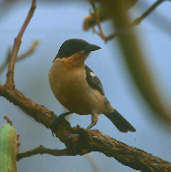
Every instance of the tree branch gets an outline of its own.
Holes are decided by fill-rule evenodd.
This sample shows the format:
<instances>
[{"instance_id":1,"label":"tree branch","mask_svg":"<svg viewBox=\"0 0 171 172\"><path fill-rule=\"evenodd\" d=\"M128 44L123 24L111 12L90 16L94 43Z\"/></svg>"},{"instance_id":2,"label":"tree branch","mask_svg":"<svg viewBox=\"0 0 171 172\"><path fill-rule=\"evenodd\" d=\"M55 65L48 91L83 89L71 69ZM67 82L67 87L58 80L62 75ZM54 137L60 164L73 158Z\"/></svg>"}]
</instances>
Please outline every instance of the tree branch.
<instances>
[{"instance_id":1,"label":"tree branch","mask_svg":"<svg viewBox=\"0 0 171 172\"><path fill-rule=\"evenodd\" d=\"M11 58L8 69L7 76L6 84L10 87L13 88L15 87L14 78L14 69L17 55L20 47L21 41L21 39L24 33L26 28L30 21L34 13L36 6L36 0L32 0L32 4L27 16L17 36L14 41L14 45L12 51Z\"/></svg>"},{"instance_id":2,"label":"tree branch","mask_svg":"<svg viewBox=\"0 0 171 172\"><path fill-rule=\"evenodd\" d=\"M68 155L82 155L88 153L92 151L96 151L104 153L107 156L112 157L116 159L123 164L135 169L138 169L145 172L162 172L169 172L171 169L171 165L170 163L136 148L127 145L103 134L96 130L86 130L78 128L75 129L71 128L70 124L65 120L62 120L59 125L56 131L56 135L66 146L69 151ZM19 107L21 109L28 115L48 128L52 125L51 124L55 117L54 113L41 105L35 103L30 99L26 97L18 90L16 88L12 89L4 85L0 85L0 95L5 97L8 100ZM71 135L77 133L78 135L77 137L71 138Z\"/></svg>"},{"instance_id":3,"label":"tree branch","mask_svg":"<svg viewBox=\"0 0 171 172\"><path fill-rule=\"evenodd\" d=\"M100 18L97 12L97 8L95 4L94 0L89 0L92 7L94 11L94 13L89 16L85 18L83 25L84 30L86 30L90 28L91 26L92 28L94 33L95 33L101 37L104 41L108 41L114 38L120 34L123 34L123 32L116 31L116 32L110 35L106 36L102 28ZM164 2L169 1L167 0L158 0L152 4L141 16L137 18L131 23L129 27L133 27L140 24L143 20L149 16L156 8ZM98 28L99 28L99 32L96 30L94 26L96 23ZM107 14L102 14L105 15ZM133 3L132 5L134 5Z\"/></svg>"},{"instance_id":4,"label":"tree branch","mask_svg":"<svg viewBox=\"0 0 171 172\"><path fill-rule=\"evenodd\" d=\"M142 15L134 20L130 25L130 27L134 27L134 26L138 25L146 18L160 5L164 2L166 2L166 0L158 0L152 4ZM119 33L115 32L117 33L114 33L108 36L107 37L106 39L107 41L112 39L119 35Z\"/></svg>"},{"instance_id":5,"label":"tree branch","mask_svg":"<svg viewBox=\"0 0 171 172\"><path fill-rule=\"evenodd\" d=\"M68 154L68 153L67 149L60 150L52 149L45 148L45 147L41 145L37 147L28 151L21 153L20 152L17 156L17 160L20 160L24 158L39 154L49 154L55 156L67 156Z\"/></svg>"},{"instance_id":6,"label":"tree branch","mask_svg":"<svg viewBox=\"0 0 171 172\"><path fill-rule=\"evenodd\" d=\"M129 146L123 143L101 133L97 130L86 130L79 127L72 129L72 133L76 133L79 135L75 137L70 139L68 137L67 140L66 145L68 145L68 149L61 150L49 149L42 146L40 146L36 148L26 152L18 154L17 159L19 160L25 157L27 157L38 154L49 154L55 156L66 156L83 155L90 152L95 151L101 152L105 154L106 156L113 157L123 164L137 170L141 170L143 172L169 172L171 169L171 163L170 163L152 155L134 147ZM60 127L59 130L61 130Z\"/></svg>"},{"instance_id":7,"label":"tree branch","mask_svg":"<svg viewBox=\"0 0 171 172\"><path fill-rule=\"evenodd\" d=\"M101 152L105 154L106 156L115 158L117 160L123 164L137 170L141 170L143 172L170 172L171 168L171 163L170 163L152 155L134 147L129 146L117 140L103 134L97 130L86 130L79 127L70 130L74 133L78 134L78 136L68 138L65 144L68 145L68 149L60 150L48 149L41 146L32 150L28 151L27 152L18 154L18 160L22 158L27 157L33 155L40 154L44 153L53 155L54 156L66 156L83 155L90 152L95 151ZM62 128L58 128L59 131Z\"/></svg>"},{"instance_id":8,"label":"tree branch","mask_svg":"<svg viewBox=\"0 0 171 172\"><path fill-rule=\"evenodd\" d=\"M140 24L143 20L151 14L158 6L164 2L166 2L166 0L158 0L152 4L141 16L137 18L133 21L132 26Z\"/></svg>"}]
</instances>

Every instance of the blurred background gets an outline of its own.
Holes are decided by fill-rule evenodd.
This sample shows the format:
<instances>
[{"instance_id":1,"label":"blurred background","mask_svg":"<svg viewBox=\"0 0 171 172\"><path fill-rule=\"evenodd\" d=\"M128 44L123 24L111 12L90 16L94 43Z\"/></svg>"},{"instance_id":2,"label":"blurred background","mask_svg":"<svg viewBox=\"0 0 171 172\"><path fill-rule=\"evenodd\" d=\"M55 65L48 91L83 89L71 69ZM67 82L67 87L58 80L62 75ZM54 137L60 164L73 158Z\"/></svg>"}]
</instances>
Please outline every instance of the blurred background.
<instances>
[{"instance_id":1,"label":"blurred background","mask_svg":"<svg viewBox=\"0 0 171 172\"><path fill-rule=\"evenodd\" d=\"M136 133L132 133L124 134L119 132L108 119L101 115L97 124L94 128L99 130L104 133L119 140L160 157L165 160L171 161L171 139L170 135L171 127L162 123L158 120L154 119L151 114L152 112L145 104L134 85L121 54L117 42L117 38L105 43L98 35L94 34L91 30L87 32L83 31L82 26L83 20L89 13L91 6L87 1L54 1L39 0L37 3L37 8L31 22L25 32L19 54L26 52L34 40L38 40L39 44L35 52L30 56L24 60L16 64L15 77L16 87L35 102L43 105L52 110L57 114L67 111L57 102L50 89L48 79L48 73L53 59L56 55L59 48L66 39L75 38L79 38L98 45L102 47L101 50L93 52L88 59L87 63L93 70L101 80L106 94L108 98L117 110L122 113L124 117L130 121L136 129ZM170 90L171 86L170 50L171 44L171 13L169 13L171 7L171 3L164 3L140 24L136 28L142 49L145 55L145 59L152 74L158 89L161 93L163 101L165 101L165 105L169 107L171 98ZM114 158L109 158L100 153L94 152L84 156L64 157L55 157L47 155L39 155L21 160L18 164L18 171L39 171L44 172L48 171L75 172L92 172L96 170L92 165L93 162L99 172L111 172L115 171L122 172L133 172L134 170L119 163ZM2 97L0 97L0 125L4 124L3 115L7 113L12 120L15 128L20 135L20 140L21 144L20 149L21 152L31 149L41 144L49 148L64 148L64 145L57 139L51 135L51 131L27 116L19 109ZM7 0L0 0L0 64L2 64L7 55L8 49L12 47L13 41L19 30L31 5L31 1ZM141 15L155 0L143 0L143 2L138 2L130 11L132 18L133 19ZM78 124L86 128L90 122L90 116L81 116L73 114L70 119L71 124L74 126ZM105 33L112 33L111 22L105 22L103 26ZM2 84L5 80L6 69L0 76L0 81Z\"/></svg>"}]
</instances>

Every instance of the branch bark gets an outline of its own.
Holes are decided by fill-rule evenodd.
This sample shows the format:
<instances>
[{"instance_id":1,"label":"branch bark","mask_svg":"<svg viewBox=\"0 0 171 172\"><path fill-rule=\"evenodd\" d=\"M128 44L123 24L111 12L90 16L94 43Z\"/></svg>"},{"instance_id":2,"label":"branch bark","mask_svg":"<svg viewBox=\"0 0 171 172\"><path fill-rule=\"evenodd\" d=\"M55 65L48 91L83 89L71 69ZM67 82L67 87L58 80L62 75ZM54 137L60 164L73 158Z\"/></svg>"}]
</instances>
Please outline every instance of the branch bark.
<instances>
[{"instance_id":1,"label":"branch bark","mask_svg":"<svg viewBox=\"0 0 171 172\"><path fill-rule=\"evenodd\" d=\"M169 172L171 169L171 164L168 162L154 156L141 150L134 147L129 146L108 136L104 135L100 132L97 130L86 130L78 127L74 129L74 133L78 133L78 136L74 138L68 140L68 144L72 144L71 145L69 149L59 150L49 149L42 146L39 147L24 153L20 153L18 157L18 159L25 157L27 157L23 155L30 154L28 155L44 154L42 153L50 154L54 156L68 156L81 155L94 151L103 152L106 156L115 158L117 160L123 164L137 170L141 170L143 172Z\"/></svg>"},{"instance_id":2,"label":"branch bark","mask_svg":"<svg viewBox=\"0 0 171 172\"><path fill-rule=\"evenodd\" d=\"M66 155L70 156L81 155L94 151L103 152L106 156L114 158L123 164L132 168L139 170L143 172L167 172L171 171L171 163L170 163L152 155L134 147L129 146L117 140L105 135L97 130L86 130L79 127L73 129L67 120L63 119L59 124L55 132L56 136L66 145L66 149L60 150L42 149L42 147L37 148L36 150L32 150L32 154L27 152L27 156L39 153L47 153L55 156L55 151L58 156ZM15 39L14 46L12 53L12 57L8 67L7 80L6 85L0 85L0 96L2 96L24 111L27 115L31 117L45 126L45 127L50 128L52 122L56 116L53 111L50 110L41 105L37 104L32 100L25 96L19 90L15 88L14 77L14 68L18 52L23 34L34 12L36 0L32 0L32 6L24 23L18 35ZM19 154L17 159L21 159L21 154Z\"/></svg>"},{"instance_id":3,"label":"branch bark","mask_svg":"<svg viewBox=\"0 0 171 172\"><path fill-rule=\"evenodd\" d=\"M97 130L86 130L79 127L75 128L72 128L69 123L64 118L60 123L56 131L56 136L66 145L67 149L65 156L68 155L68 156L83 155L90 152L94 151L103 152L106 156L115 158L116 159L123 164L130 167L134 169L140 170L143 172L169 172L171 169L171 163L170 163L159 158L134 147L129 146L124 143L105 135ZM0 95L5 97L8 100L19 107L21 109L28 115L45 126L45 127L50 128L51 124L54 119L56 115L51 111L41 105L35 103L30 99L26 97L18 90L16 88L12 89L3 85L4 86L0 85ZM78 136L72 137L73 134ZM58 150L59 152L63 152L62 150ZM48 153L53 155L53 153Z\"/></svg>"}]
</instances>

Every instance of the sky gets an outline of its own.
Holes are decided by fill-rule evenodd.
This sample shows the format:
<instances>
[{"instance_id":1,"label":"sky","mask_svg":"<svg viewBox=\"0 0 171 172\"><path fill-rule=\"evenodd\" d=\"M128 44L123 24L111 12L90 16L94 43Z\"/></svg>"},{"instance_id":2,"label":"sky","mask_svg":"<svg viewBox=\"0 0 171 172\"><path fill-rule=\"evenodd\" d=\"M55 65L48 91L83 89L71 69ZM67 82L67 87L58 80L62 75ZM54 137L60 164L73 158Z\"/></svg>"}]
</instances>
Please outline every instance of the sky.
<instances>
[{"instance_id":1,"label":"sky","mask_svg":"<svg viewBox=\"0 0 171 172\"><path fill-rule=\"evenodd\" d=\"M23 61L17 63L15 73L15 77L16 87L26 95L37 103L41 104L52 110L57 114L67 111L57 101L51 92L48 81L48 73L51 66L53 58L55 57L60 46L66 39L73 38L79 38L84 39L93 44L99 45L102 49L92 53L86 62L93 70L101 80L107 97L113 105L125 118L131 122L136 129L136 133L132 133L124 134L119 132L108 119L101 115L97 124L94 128L129 145L134 146L171 162L171 139L170 135L171 127L166 127L158 121L152 118L152 111L147 107L136 89L124 62L116 39L109 42L105 43L95 34L91 30L85 33L82 29L82 24L84 17L88 15L90 7L89 3L79 3L77 2L68 4L58 3L47 3L38 1L37 8L32 20L24 34L20 53L25 52L34 40L39 40L39 45L35 53ZM171 42L170 33L161 29L164 24L163 20L157 21L155 13L141 23L136 29L140 43L144 51L146 61L155 79L156 85L161 94L166 105L170 107L171 94L169 89L171 88L170 50ZM8 114L12 120L17 131L20 135L20 143L21 141L20 152L25 151L33 148L41 144L50 148L64 148L64 144L51 135L51 131L47 129L43 126L24 114L21 110L0 96L0 125L4 124L3 115ZM86 156L63 157L54 157L47 155L38 155L20 161L18 164L18 171L61 171L66 172L93 171L88 159ZM0 2L0 10L2 15L0 18L0 34L1 48L0 65L5 58L8 48L12 46L15 37L24 20L30 5L30 1L16 3L12 6L8 6L8 10L5 13L5 6L3 9ZM112 158L109 158L102 154L97 152L88 154L98 167L100 172L105 172L107 168L109 172L115 171L121 171L134 172L134 170L122 165ZM86 128L90 122L90 116L81 116L73 114L70 119L71 124L74 126L78 124ZM170 11L171 3L165 3L158 8L156 12L161 16L166 16L168 20L171 19L171 15L168 11ZM140 15L144 11L143 4L139 3L131 11L133 18ZM110 23L105 23L103 26L106 32L111 32ZM5 76L5 72L0 78L0 82L4 82ZM155 1L151 0L148 5L152 4Z\"/></svg>"}]
</instances>

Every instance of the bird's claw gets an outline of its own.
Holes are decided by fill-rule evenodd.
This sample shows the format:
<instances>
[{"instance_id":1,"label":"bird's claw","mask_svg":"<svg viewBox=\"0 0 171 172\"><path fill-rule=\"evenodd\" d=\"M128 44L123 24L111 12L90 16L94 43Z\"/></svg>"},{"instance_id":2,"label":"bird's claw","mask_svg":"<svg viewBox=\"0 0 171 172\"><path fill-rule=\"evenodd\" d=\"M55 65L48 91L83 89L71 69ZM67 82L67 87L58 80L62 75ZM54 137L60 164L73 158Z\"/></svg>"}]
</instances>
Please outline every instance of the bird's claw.
<instances>
[{"instance_id":1,"label":"bird's claw","mask_svg":"<svg viewBox=\"0 0 171 172\"><path fill-rule=\"evenodd\" d=\"M61 121L68 115L72 113L73 112L66 112L61 114L57 117L55 117L55 118L52 122L50 126L51 132L52 132L52 136L54 136L57 128Z\"/></svg>"}]
</instances>

